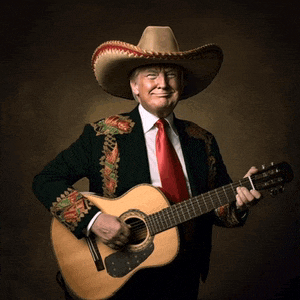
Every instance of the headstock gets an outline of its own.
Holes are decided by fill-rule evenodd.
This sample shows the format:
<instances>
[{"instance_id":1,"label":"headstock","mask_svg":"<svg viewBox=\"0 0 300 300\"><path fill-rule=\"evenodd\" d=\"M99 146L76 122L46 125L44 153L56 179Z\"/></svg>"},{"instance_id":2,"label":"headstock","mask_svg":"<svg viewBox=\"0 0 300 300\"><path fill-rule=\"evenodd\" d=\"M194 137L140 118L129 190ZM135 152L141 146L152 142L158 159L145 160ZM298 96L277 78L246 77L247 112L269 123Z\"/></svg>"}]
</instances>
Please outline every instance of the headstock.
<instances>
[{"instance_id":1,"label":"headstock","mask_svg":"<svg viewBox=\"0 0 300 300\"><path fill-rule=\"evenodd\" d=\"M289 164L285 162L282 162L278 164L272 164L268 167L263 166L261 171L258 172L250 177L254 186L258 190L269 190L271 195L274 196L283 191L284 189L284 183L292 181L293 177L294 177L292 169Z\"/></svg>"}]
</instances>

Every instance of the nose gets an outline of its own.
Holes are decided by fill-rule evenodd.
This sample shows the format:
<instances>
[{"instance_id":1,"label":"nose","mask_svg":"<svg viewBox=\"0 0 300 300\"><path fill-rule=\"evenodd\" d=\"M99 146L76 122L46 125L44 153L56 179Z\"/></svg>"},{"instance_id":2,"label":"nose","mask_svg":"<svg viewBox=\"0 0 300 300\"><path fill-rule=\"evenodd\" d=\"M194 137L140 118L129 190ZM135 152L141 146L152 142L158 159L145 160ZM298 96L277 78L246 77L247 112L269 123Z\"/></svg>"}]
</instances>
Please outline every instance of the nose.
<instances>
[{"instance_id":1,"label":"nose","mask_svg":"<svg viewBox=\"0 0 300 300\"><path fill-rule=\"evenodd\" d=\"M167 74L161 73L157 76L157 83L158 87L164 89L168 87L169 85L168 79L166 75Z\"/></svg>"}]
</instances>

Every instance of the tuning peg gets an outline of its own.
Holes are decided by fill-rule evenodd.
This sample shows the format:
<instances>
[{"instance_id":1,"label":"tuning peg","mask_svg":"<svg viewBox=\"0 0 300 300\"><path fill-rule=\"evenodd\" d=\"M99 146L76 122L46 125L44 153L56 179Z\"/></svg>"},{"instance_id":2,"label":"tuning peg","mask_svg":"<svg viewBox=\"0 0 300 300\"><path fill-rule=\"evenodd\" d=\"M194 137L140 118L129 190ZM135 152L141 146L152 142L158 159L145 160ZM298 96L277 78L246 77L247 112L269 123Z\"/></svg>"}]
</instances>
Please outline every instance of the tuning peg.
<instances>
[{"instance_id":1,"label":"tuning peg","mask_svg":"<svg viewBox=\"0 0 300 300\"><path fill-rule=\"evenodd\" d=\"M273 166L274 166L274 162L271 162L270 165Z\"/></svg>"},{"instance_id":2,"label":"tuning peg","mask_svg":"<svg viewBox=\"0 0 300 300\"><path fill-rule=\"evenodd\" d=\"M274 197L278 194L283 192L284 190L284 186L279 186L270 190L270 194L273 198Z\"/></svg>"},{"instance_id":3,"label":"tuning peg","mask_svg":"<svg viewBox=\"0 0 300 300\"><path fill-rule=\"evenodd\" d=\"M262 167L263 171L265 168L265 164L263 164Z\"/></svg>"},{"instance_id":4,"label":"tuning peg","mask_svg":"<svg viewBox=\"0 0 300 300\"><path fill-rule=\"evenodd\" d=\"M274 197L278 194L278 190L275 188L270 190L270 194L273 198Z\"/></svg>"}]
</instances>

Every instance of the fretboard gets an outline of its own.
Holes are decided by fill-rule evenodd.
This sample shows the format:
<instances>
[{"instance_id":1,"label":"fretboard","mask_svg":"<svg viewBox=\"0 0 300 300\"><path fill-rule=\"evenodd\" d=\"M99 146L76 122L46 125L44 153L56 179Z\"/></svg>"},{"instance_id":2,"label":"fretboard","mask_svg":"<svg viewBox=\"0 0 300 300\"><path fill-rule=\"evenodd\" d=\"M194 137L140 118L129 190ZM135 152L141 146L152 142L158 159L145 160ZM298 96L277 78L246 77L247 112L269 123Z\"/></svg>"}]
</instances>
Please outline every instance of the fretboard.
<instances>
[{"instance_id":1,"label":"fretboard","mask_svg":"<svg viewBox=\"0 0 300 300\"><path fill-rule=\"evenodd\" d=\"M151 215L147 216L146 221L151 235L154 235L192 219L209 212L217 208L234 201L237 193L236 188L240 186L244 186L249 189L252 189L252 184L248 177L238 181L218 188L208 192L173 205Z\"/></svg>"}]
</instances>

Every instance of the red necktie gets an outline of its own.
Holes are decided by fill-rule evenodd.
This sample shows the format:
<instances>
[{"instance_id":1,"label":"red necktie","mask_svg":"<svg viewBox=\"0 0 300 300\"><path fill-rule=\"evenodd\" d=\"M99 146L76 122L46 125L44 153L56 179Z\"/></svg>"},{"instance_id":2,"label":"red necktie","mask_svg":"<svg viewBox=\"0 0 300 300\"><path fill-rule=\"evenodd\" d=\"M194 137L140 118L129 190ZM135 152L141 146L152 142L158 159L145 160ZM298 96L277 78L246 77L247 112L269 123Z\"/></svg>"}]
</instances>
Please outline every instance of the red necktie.
<instances>
[{"instance_id":1,"label":"red necktie","mask_svg":"<svg viewBox=\"0 0 300 300\"><path fill-rule=\"evenodd\" d=\"M155 124L158 129L156 140L156 153L158 165L162 186L162 190L168 199L173 202L179 202L188 199L189 195L184 175L181 164L174 148L169 139L166 131L167 121L163 119L159 119Z\"/></svg>"}]
</instances>

